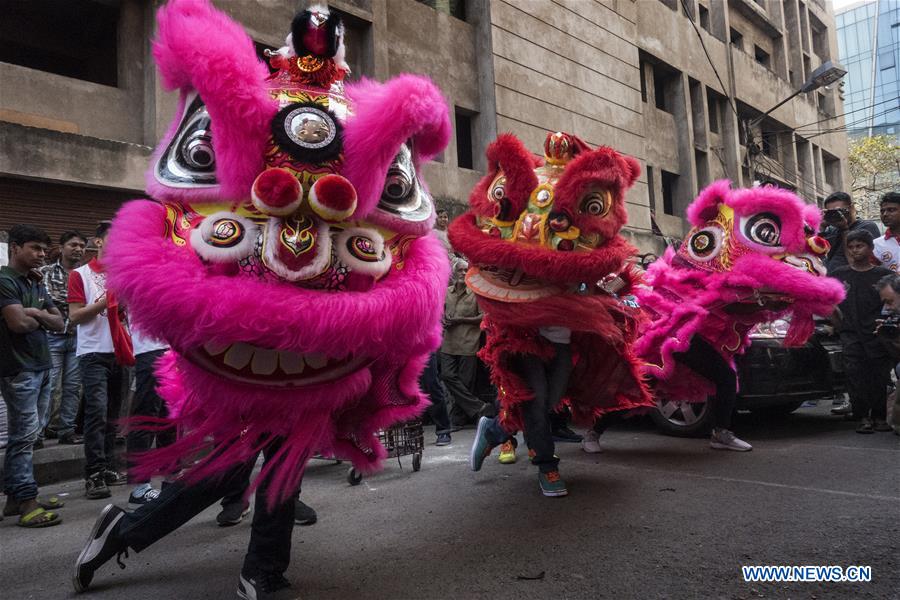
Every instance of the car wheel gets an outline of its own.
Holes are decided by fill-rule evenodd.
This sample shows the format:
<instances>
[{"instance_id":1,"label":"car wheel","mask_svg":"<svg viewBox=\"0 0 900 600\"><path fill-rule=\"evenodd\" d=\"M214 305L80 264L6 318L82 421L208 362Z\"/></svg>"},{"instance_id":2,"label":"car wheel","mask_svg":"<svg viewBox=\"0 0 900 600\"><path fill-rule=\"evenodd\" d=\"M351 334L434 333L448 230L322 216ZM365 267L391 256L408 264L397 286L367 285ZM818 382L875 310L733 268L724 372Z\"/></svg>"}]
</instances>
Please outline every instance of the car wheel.
<instances>
[{"instance_id":1,"label":"car wheel","mask_svg":"<svg viewBox=\"0 0 900 600\"><path fill-rule=\"evenodd\" d=\"M702 402L694 403L673 401L666 398L657 398L657 407L649 413L656 425L664 434L681 437L692 437L707 434L711 429L713 416L708 402Z\"/></svg>"},{"instance_id":2,"label":"car wheel","mask_svg":"<svg viewBox=\"0 0 900 600\"><path fill-rule=\"evenodd\" d=\"M769 416L774 417L787 415L793 412L802 406L803 400L795 402L770 406L754 408L750 408L750 411L754 414L762 416Z\"/></svg>"}]
</instances>

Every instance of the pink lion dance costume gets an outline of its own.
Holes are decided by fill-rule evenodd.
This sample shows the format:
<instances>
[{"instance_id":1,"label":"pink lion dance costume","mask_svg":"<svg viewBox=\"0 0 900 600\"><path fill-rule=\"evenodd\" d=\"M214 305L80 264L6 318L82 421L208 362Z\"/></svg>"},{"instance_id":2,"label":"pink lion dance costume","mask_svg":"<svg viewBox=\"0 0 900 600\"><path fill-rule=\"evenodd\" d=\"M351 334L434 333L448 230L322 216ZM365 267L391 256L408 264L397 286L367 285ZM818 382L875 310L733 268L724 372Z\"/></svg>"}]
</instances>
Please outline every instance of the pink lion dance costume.
<instances>
[{"instance_id":1,"label":"pink lion dance costume","mask_svg":"<svg viewBox=\"0 0 900 600\"><path fill-rule=\"evenodd\" d=\"M186 476L193 482L246 461L277 437L284 440L275 458L267 463L261 478L270 478L271 502L294 494L307 459L317 450L348 458L361 471L375 470L386 453L374 434L381 428L418 414L426 404L416 382L427 357L440 343L442 302L448 275L447 256L439 241L428 235L434 219L433 203L419 175L419 166L445 148L450 130L446 105L438 89L425 78L404 74L382 84L367 80L346 85L342 24L325 7L314 7L295 18L287 46L270 55L274 75L256 57L253 42L238 25L203 0L172 0L159 11L154 53L166 88L180 90L178 115L156 151L146 186L154 200L127 203L116 217L106 253L110 283L132 309L138 329L169 342L173 350L158 367L164 397L184 435L176 444L147 455L142 465L147 472L173 472L193 462Z\"/></svg>"},{"instance_id":2,"label":"pink lion dance costume","mask_svg":"<svg viewBox=\"0 0 900 600\"><path fill-rule=\"evenodd\" d=\"M514 135L503 134L487 148L489 172L470 193L470 210L451 224L448 234L454 247L472 262L466 282L476 294L485 316L483 323L488 342L479 355L486 362L499 393L501 422L509 432L524 427L520 404L534 398L533 392L509 364L513 354L529 354L547 359L554 354L550 342L538 333L539 327L556 326L570 329L574 366L565 395L576 422L589 423L606 412L654 405L640 377L639 361L629 348L636 332L635 314L613 294L627 295L635 278L627 262L634 250L619 233L627 218L624 195L639 175L639 163L606 147L591 149L574 135L553 132L546 137L543 160L535 158Z\"/></svg>"},{"instance_id":3,"label":"pink lion dance costume","mask_svg":"<svg viewBox=\"0 0 900 600\"><path fill-rule=\"evenodd\" d=\"M693 227L677 252L670 248L662 258L650 266L646 277L648 288L638 288L638 298L649 319L635 345L635 350L646 363L645 372L656 380L658 391L671 399L689 402L703 402L713 391L712 383L674 359L673 354L687 351L694 336L698 336L714 349L734 368L734 356L743 352L749 344L749 332L754 325L788 314L792 317L785 343L792 346L803 345L814 330L813 315L828 315L844 297L843 285L827 276L821 258L828 251L828 243L816 234L820 219L818 207L807 204L788 191L772 187L732 190L728 181L722 180L709 185L688 208L687 217Z\"/></svg>"}]
</instances>

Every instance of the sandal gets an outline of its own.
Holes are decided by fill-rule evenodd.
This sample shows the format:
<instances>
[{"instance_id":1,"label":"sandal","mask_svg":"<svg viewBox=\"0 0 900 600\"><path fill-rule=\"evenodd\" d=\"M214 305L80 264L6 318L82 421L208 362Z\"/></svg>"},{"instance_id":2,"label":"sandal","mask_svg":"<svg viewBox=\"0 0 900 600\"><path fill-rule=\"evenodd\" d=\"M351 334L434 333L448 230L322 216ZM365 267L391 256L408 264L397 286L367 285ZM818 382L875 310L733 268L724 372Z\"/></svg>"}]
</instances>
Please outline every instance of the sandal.
<instances>
[{"instance_id":1,"label":"sandal","mask_svg":"<svg viewBox=\"0 0 900 600\"><path fill-rule=\"evenodd\" d=\"M37 500L38 506L45 510L56 510L65 506L65 502L56 495L52 495L45 500L38 498ZM21 515L20 502L12 499L8 499L3 510L3 516L14 516Z\"/></svg>"},{"instance_id":2,"label":"sandal","mask_svg":"<svg viewBox=\"0 0 900 600\"><path fill-rule=\"evenodd\" d=\"M42 528L57 525L61 523L61 519L58 514L46 510L42 508L38 508L25 515L21 516L17 523L18 526L26 528Z\"/></svg>"}]
</instances>

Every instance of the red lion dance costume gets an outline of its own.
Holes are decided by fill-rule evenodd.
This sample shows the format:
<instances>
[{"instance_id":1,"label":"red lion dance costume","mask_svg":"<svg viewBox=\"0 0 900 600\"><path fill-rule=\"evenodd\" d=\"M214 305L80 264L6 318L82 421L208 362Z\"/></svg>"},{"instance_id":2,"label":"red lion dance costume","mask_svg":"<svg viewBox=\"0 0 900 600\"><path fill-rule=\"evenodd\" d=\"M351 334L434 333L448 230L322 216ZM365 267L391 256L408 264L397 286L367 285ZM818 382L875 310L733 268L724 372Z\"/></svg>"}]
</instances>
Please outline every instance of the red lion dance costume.
<instances>
[{"instance_id":1,"label":"red lion dance costume","mask_svg":"<svg viewBox=\"0 0 900 600\"><path fill-rule=\"evenodd\" d=\"M257 58L252 41L240 27L204 0L173 0L160 10L153 50L165 87L180 90L178 115L156 151L146 186L154 200L129 202L116 216L106 255L110 284L129 306L140 330L171 343L172 351L158 367L163 395L184 435L174 445L148 454L143 464L150 473L172 472L190 464L186 477L193 482L249 460L274 439L284 440L257 480L271 478L271 503L294 494L307 460L317 450L348 458L362 472L376 469L385 453L374 433L395 422L416 416L426 404L417 380L428 354L440 344L442 301L448 276L447 253L429 232L434 219L434 205L418 173L420 165L440 152L448 142L450 127L446 105L438 89L426 79L404 74L384 84L366 80L346 85L341 21L322 6L297 15L286 47L270 55L274 75Z\"/></svg>"},{"instance_id":2,"label":"red lion dance costume","mask_svg":"<svg viewBox=\"0 0 900 600\"><path fill-rule=\"evenodd\" d=\"M646 279L648 287L638 289L637 295L649 321L635 345L635 350L646 363L645 372L656 380L656 391L675 401L702 402L715 390L710 382L674 358L675 353L685 352L696 335L723 357L734 370L734 355L742 353L749 344L749 333L753 326L790 314L790 326L784 343L791 346L803 345L814 330L813 315L829 315L845 295L841 283L826 276L821 257L828 252L828 243L816 235L820 219L818 207L806 204L791 192L772 187L731 190L727 180L709 185L688 208L687 217L693 227L678 250L668 249L664 257L649 267Z\"/></svg>"},{"instance_id":3,"label":"red lion dance costume","mask_svg":"<svg viewBox=\"0 0 900 600\"><path fill-rule=\"evenodd\" d=\"M553 354L551 344L537 332L540 327L557 326L570 329L574 367L564 396L575 421L589 425L604 412L653 406L640 377L640 364L630 347L637 329L633 312L612 293L628 294L634 277L626 260L636 252L618 233L627 220L624 195L638 177L639 163L606 147L591 149L577 137L555 132L546 138L543 160L537 159L511 134L502 135L487 148L488 173L471 192L469 212L452 222L448 233L454 247L472 262L466 284L474 291L483 310L487 344L479 355L489 367L499 393L501 422L509 432L523 428L520 404L535 397L532 390L510 366L511 355L528 354L546 359Z\"/></svg>"}]
</instances>

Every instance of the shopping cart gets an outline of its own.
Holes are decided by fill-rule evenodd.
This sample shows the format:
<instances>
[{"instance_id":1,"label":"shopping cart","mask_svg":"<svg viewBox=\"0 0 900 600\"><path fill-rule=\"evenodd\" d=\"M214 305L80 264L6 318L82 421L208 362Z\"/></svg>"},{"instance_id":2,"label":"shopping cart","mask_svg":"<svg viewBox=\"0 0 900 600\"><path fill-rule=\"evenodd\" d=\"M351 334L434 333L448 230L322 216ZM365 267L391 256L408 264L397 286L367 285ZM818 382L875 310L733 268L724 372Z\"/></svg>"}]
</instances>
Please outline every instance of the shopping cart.
<instances>
[{"instance_id":1,"label":"shopping cart","mask_svg":"<svg viewBox=\"0 0 900 600\"><path fill-rule=\"evenodd\" d=\"M420 419L413 420L399 423L387 429L378 432L379 439L387 451L387 458L397 458L402 469L401 456L412 455L412 467L414 472L420 471L424 447L424 429ZM362 474L352 467L348 471L347 480L350 485L359 485L362 480Z\"/></svg>"}]
</instances>

